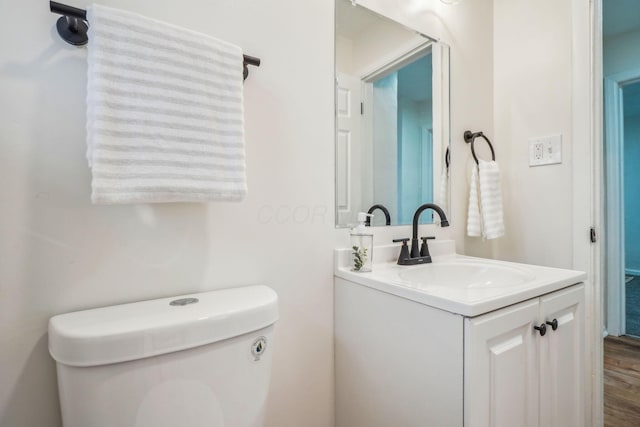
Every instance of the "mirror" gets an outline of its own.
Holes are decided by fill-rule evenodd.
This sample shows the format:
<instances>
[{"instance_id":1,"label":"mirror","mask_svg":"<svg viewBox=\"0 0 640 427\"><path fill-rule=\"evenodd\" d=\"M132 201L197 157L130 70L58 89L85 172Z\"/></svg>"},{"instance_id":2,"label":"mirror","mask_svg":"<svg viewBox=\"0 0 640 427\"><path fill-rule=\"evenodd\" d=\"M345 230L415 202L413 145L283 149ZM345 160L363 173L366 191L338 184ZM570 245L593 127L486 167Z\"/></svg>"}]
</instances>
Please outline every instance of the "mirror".
<instances>
[{"instance_id":1,"label":"mirror","mask_svg":"<svg viewBox=\"0 0 640 427\"><path fill-rule=\"evenodd\" d=\"M449 218L449 48L444 44L358 5L354 6L350 0L336 0L335 52L336 56L336 227L346 227L355 224L357 212L367 212L373 205L383 205L389 211L390 225L411 224L414 212L421 204L431 202L440 205ZM381 210L376 210L372 225L385 225L385 216ZM432 223L434 218L422 214L421 223Z\"/></svg>"}]
</instances>

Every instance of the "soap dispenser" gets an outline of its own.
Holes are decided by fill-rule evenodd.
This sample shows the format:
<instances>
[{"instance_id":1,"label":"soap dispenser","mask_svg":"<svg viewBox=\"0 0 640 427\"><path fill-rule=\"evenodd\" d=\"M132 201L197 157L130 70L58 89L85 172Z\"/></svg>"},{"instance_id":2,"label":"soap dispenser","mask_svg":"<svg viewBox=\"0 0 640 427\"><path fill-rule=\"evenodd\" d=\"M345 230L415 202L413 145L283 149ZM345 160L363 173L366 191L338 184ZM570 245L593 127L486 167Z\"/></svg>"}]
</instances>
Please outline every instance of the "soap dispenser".
<instances>
[{"instance_id":1,"label":"soap dispenser","mask_svg":"<svg viewBox=\"0 0 640 427\"><path fill-rule=\"evenodd\" d=\"M352 266L355 272L370 272L372 269L373 233L369 231L365 225L367 217L373 217L373 215L362 212L357 215L358 225L351 229Z\"/></svg>"}]
</instances>

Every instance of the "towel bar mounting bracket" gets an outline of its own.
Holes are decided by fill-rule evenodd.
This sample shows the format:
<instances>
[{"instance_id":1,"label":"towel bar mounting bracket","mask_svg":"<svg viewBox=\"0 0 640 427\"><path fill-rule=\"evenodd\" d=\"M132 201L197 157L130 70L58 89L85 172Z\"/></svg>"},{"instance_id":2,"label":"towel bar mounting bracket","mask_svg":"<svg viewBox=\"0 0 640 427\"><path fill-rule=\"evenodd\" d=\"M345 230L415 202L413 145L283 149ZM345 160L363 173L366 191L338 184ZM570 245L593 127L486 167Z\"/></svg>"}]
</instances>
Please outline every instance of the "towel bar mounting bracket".
<instances>
[{"instance_id":1,"label":"towel bar mounting bracket","mask_svg":"<svg viewBox=\"0 0 640 427\"><path fill-rule=\"evenodd\" d=\"M77 18L66 16L62 16L57 20L56 27L59 34L63 40L70 44L77 46L82 46L88 44L88 35L87 37L88 26L86 22Z\"/></svg>"},{"instance_id":2,"label":"towel bar mounting bracket","mask_svg":"<svg viewBox=\"0 0 640 427\"><path fill-rule=\"evenodd\" d=\"M56 27L58 32L62 39L71 44L77 46L82 46L87 44L88 40L87 32L88 30L88 24L86 20L86 11L82 9L77 8L56 2L50 0L50 12L63 15L57 20Z\"/></svg>"}]
</instances>

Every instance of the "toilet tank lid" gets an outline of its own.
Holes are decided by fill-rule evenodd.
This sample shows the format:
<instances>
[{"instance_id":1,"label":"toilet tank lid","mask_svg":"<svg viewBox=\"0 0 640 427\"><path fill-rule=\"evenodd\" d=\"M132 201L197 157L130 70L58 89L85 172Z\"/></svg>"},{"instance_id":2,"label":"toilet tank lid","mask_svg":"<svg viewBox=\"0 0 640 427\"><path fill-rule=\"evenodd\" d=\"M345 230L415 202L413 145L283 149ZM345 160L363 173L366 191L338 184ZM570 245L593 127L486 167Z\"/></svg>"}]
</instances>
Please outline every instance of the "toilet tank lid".
<instances>
[{"instance_id":1,"label":"toilet tank lid","mask_svg":"<svg viewBox=\"0 0 640 427\"><path fill-rule=\"evenodd\" d=\"M74 366L93 366L121 362L154 356L200 346L227 339L264 328L276 322L278 318L277 295L270 287L260 285L219 290L73 312L52 317L49 322L49 352L58 363Z\"/></svg>"}]
</instances>

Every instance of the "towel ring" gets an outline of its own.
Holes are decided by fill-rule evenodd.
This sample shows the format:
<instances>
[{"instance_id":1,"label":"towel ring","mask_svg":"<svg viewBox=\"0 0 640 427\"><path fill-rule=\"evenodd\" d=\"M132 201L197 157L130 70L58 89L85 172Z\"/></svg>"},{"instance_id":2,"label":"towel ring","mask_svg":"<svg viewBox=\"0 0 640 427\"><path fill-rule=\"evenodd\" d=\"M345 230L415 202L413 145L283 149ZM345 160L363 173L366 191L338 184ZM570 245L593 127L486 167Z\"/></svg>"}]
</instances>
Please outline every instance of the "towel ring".
<instances>
[{"instance_id":1,"label":"towel ring","mask_svg":"<svg viewBox=\"0 0 640 427\"><path fill-rule=\"evenodd\" d=\"M475 152L474 144L474 140L479 137L481 137L485 140L489 147L491 151L492 156L492 160L495 161L496 157L495 156L495 152L492 144L488 138L481 132L472 133L472 132L468 130L464 132L464 138L465 142L470 144L472 155L477 165L479 165L479 161L477 156Z\"/></svg>"}]
</instances>

